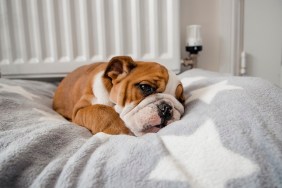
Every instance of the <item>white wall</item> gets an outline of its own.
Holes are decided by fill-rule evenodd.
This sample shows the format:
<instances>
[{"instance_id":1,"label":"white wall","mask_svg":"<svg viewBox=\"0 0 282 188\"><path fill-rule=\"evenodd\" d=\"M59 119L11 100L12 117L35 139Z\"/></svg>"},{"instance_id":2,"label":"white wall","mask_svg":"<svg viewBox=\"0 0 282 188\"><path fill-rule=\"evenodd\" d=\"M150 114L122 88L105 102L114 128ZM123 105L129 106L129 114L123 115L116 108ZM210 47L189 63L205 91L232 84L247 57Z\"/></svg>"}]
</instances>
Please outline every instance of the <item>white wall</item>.
<instances>
[{"instance_id":1,"label":"white wall","mask_svg":"<svg viewBox=\"0 0 282 188\"><path fill-rule=\"evenodd\" d=\"M252 76L261 77L270 81L273 83L282 87L282 82L280 83L282 75L281 75L281 64L282 34L282 0L246 0L245 3L245 12L244 41L244 49L247 54L247 75Z\"/></svg>"},{"instance_id":2,"label":"white wall","mask_svg":"<svg viewBox=\"0 0 282 188\"><path fill-rule=\"evenodd\" d=\"M271 0L269 1L261 0L180 0L180 21L181 43L181 57L183 58L188 54L185 52L186 34L186 25L197 24L202 25L202 31L204 44L203 45L204 50L200 54L198 63L198 67L203 69L227 73L237 75L239 74L240 55L241 51L246 50L247 54L247 75L260 77L270 81L282 87L282 56L281 52L282 44L282 16L281 18L282 11L281 0Z\"/></svg>"},{"instance_id":3,"label":"white wall","mask_svg":"<svg viewBox=\"0 0 282 188\"><path fill-rule=\"evenodd\" d=\"M198 67L201 68L214 71L219 71L220 51L220 35L219 37L220 29L220 17L219 19L220 11L220 0L180 0L180 20L181 42L181 57L184 58L187 54L185 50L186 36L186 25L197 24L202 25L202 29L203 45L204 50L200 54L198 61Z\"/></svg>"}]
</instances>

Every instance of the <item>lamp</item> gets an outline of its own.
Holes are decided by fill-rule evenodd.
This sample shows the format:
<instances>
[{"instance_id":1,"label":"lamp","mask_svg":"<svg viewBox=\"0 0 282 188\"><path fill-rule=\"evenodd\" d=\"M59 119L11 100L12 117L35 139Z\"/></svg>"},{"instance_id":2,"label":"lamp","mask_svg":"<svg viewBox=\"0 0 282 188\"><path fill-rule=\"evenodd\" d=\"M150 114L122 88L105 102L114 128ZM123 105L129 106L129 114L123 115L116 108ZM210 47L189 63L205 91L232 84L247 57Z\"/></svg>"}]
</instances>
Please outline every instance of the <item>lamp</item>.
<instances>
[{"instance_id":1,"label":"lamp","mask_svg":"<svg viewBox=\"0 0 282 188\"><path fill-rule=\"evenodd\" d=\"M186 46L185 48L188 53L188 57L185 58L182 64L183 64L183 66L189 69L196 67L197 67L197 57L199 52L203 50L202 44L201 31L201 26L199 25L190 25L188 26L187 27L187 41Z\"/></svg>"}]
</instances>

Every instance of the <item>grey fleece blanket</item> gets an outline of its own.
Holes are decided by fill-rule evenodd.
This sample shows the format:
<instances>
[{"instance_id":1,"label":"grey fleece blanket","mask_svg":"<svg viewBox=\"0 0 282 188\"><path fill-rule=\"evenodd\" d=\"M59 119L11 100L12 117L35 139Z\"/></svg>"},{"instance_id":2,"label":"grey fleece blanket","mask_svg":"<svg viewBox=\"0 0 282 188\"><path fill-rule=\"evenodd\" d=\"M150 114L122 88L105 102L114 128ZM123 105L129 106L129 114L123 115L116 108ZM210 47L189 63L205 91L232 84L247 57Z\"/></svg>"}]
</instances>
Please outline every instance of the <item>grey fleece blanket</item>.
<instances>
[{"instance_id":1,"label":"grey fleece blanket","mask_svg":"<svg viewBox=\"0 0 282 188\"><path fill-rule=\"evenodd\" d=\"M151 133L140 137L121 135L114 136L101 133L94 135L84 128L68 122L51 109L52 98L56 85L42 82L0 79L0 187L100 187L220 187L282 187L282 90L268 82L257 78L235 77L230 77L199 70L192 70L179 75L183 83L187 100L185 105L186 111L182 119L164 128L156 134Z\"/></svg>"}]
</instances>

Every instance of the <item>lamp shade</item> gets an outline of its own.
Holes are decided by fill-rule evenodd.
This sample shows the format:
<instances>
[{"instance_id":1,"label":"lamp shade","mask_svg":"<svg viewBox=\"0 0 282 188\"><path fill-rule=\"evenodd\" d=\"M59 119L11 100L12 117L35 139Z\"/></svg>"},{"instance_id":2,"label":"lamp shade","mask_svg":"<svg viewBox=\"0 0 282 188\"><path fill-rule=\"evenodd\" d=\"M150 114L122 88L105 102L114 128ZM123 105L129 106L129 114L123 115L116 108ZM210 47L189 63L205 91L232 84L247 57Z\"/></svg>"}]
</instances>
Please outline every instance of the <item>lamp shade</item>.
<instances>
[{"instance_id":1,"label":"lamp shade","mask_svg":"<svg viewBox=\"0 0 282 188\"><path fill-rule=\"evenodd\" d=\"M201 26L199 25L190 25L188 26L187 27L187 46L202 46L201 28Z\"/></svg>"}]
</instances>

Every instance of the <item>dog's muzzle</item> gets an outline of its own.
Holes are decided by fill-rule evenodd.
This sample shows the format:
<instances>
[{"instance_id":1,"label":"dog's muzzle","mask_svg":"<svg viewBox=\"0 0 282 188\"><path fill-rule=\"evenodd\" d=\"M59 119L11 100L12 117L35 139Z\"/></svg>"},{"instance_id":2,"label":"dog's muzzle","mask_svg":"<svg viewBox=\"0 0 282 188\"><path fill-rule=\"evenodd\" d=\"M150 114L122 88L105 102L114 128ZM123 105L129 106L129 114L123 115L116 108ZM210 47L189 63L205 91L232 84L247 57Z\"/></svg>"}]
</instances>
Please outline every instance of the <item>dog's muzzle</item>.
<instances>
[{"instance_id":1,"label":"dog's muzzle","mask_svg":"<svg viewBox=\"0 0 282 188\"><path fill-rule=\"evenodd\" d=\"M156 125L157 128L162 128L166 126L169 120L171 120L173 116L173 110L171 105L163 101L164 102L161 102L158 106L157 104L158 110L158 114L161 119L161 123L160 125Z\"/></svg>"},{"instance_id":2,"label":"dog's muzzle","mask_svg":"<svg viewBox=\"0 0 282 188\"><path fill-rule=\"evenodd\" d=\"M137 136L140 136L146 133L151 132L158 132L162 128L175 121L180 119L180 118L184 112L184 108L182 104L174 97L170 95L160 93L149 96L142 101L136 106L130 104L125 107L120 114L120 116L123 120L128 128Z\"/></svg>"}]
</instances>

